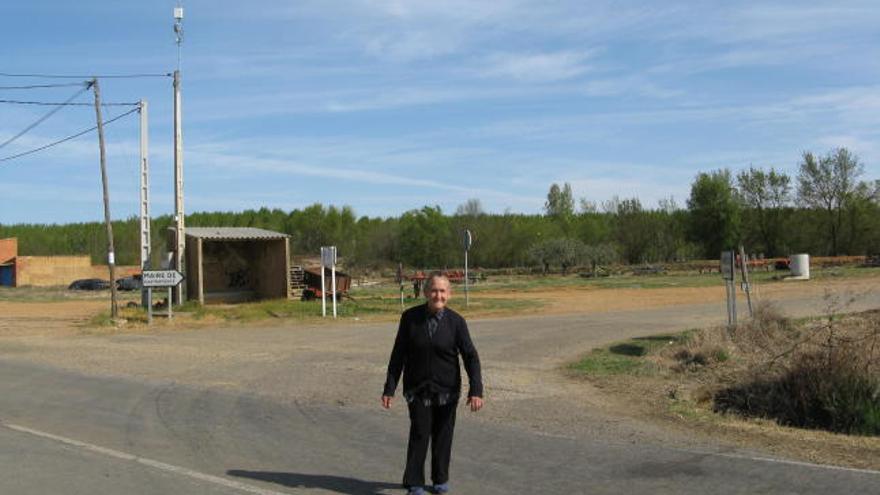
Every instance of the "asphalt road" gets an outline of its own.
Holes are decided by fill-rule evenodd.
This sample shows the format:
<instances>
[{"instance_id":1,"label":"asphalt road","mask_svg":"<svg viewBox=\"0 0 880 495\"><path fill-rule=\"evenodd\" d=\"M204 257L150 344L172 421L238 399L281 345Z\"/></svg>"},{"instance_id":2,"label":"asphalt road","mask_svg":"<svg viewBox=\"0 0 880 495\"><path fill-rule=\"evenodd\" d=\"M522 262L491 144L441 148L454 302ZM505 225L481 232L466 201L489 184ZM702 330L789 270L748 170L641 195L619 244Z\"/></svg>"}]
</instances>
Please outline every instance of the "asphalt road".
<instances>
[{"instance_id":1,"label":"asphalt road","mask_svg":"<svg viewBox=\"0 0 880 495\"><path fill-rule=\"evenodd\" d=\"M398 493L406 439L406 417L357 404L341 407L319 401L278 400L268 395L181 384L175 380L87 375L0 354L0 494L140 494L276 493L385 494ZM561 437L518 425L481 421L460 410L453 457L452 482L456 494L503 494L533 492L545 494L737 494L827 494L880 493L880 472L827 467L770 458L705 443L681 447L657 440L586 432ZM572 347L586 347L625 336L668 331L719 321L719 307L714 305L650 311L473 322L485 360L537 360L571 351L543 346L542 328L554 335L553 347L569 339ZM813 299L786 302L789 314L808 314L820 307ZM375 382L355 383L371 397L379 398ZM876 296L862 304L877 307ZM254 329L249 338L260 340L260 332Z\"/></svg>"}]
</instances>

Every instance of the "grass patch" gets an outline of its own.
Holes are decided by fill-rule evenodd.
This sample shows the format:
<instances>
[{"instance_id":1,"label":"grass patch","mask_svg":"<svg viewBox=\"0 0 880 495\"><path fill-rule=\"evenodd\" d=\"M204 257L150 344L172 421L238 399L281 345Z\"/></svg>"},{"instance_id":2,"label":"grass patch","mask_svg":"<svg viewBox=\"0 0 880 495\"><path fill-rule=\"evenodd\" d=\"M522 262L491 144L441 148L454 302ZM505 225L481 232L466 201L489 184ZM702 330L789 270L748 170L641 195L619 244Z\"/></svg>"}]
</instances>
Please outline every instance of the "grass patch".
<instances>
[{"instance_id":1,"label":"grass patch","mask_svg":"<svg viewBox=\"0 0 880 495\"><path fill-rule=\"evenodd\" d=\"M632 374L642 367L643 362L631 356L616 354L607 349L596 349L576 363L571 366L572 369L581 373L594 376L602 376L626 374Z\"/></svg>"},{"instance_id":2,"label":"grass patch","mask_svg":"<svg viewBox=\"0 0 880 495\"><path fill-rule=\"evenodd\" d=\"M109 312L103 312L96 315L89 319L86 326L90 327L99 328L111 327L115 325L115 324Z\"/></svg>"},{"instance_id":3,"label":"grass patch","mask_svg":"<svg viewBox=\"0 0 880 495\"><path fill-rule=\"evenodd\" d=\"M578 361L571 365L571 369L584 374L594 376L602 376L648 374L653 373L656 369L652 362L643 358L657 353L662 349L670 345L686 341L694 331L687 331L676 335L663 335L644 337L639 337L615 343L605 347L595 349Z\"/></svg>"}]
</instances>

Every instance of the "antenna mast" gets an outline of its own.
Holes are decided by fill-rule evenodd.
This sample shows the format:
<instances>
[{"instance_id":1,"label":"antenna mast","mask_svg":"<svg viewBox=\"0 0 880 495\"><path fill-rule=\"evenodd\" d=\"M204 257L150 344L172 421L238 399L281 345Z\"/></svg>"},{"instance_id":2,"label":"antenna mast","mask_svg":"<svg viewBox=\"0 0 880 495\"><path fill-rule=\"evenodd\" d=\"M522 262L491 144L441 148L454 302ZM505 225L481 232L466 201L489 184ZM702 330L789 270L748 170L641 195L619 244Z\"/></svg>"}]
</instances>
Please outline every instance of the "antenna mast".
<instances>
[{"instance_id":1,"label":"antenna mast","mask_svg":"<svg viewBox=\"0 0 880 495\"><path fill-rule=\"evenodd\" d=\"M184 35L182 23L183 15L183 8L179 0L174 10L174 20L175 18L174 30L177 47L177 71L180 71L181 51L181 45L183 41Z\"/></svg>"}]
</instances>

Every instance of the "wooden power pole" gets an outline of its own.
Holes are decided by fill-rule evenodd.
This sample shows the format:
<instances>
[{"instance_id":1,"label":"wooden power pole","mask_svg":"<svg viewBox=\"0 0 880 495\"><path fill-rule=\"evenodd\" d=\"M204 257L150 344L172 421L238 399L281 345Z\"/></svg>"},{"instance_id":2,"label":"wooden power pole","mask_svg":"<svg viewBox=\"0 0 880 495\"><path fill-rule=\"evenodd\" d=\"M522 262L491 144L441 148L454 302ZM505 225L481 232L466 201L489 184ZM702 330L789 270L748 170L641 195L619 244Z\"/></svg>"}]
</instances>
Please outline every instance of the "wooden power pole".
<instances>
[{"instance_id":1,"label":"wooden power pole","mask_svg":"<svg viewBox=\"0 0 880 495\"><path fill-rule=\"evenodd\" d=\"M93 78L90 84L94 92L98 135L99 139L100 161L100 166L102 179L103 193L104 211L107 235L108 249L108 254L107 258L109 267L111 298L111 317L115 319L118 315L117 294L115 270L115 256L112 227L109 204L109 194L108 179L106 167L106 156L102 114L100 91L98 78Z\"/></svg>"}]
</instances>

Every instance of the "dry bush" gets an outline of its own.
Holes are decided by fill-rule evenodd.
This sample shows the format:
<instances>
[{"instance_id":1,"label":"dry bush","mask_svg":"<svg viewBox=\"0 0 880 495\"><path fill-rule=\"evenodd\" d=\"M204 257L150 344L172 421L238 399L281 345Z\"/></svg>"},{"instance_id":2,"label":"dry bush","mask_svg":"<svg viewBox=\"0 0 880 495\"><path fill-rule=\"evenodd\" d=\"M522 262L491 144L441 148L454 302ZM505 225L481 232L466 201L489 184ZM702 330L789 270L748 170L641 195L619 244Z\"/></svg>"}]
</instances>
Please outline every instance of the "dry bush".
<instances>
[{"instance_id":1,"label":"dry bush","mask_svg":"<svg viewBox=\"0 0 880 495\"><path fill-rule=\"evenodd\" d=\"M832 296L826 296L827 317L799 323L786 318L775 304L762 304L757 307L753 318L732 329L720 327L697 331L681 342L665 347L654 357L658 364L674 373L685 374L681 379L700 384L692 396L699 401L711 401L716 411L771 419L786 425L854 434L880 435L880 311L850 315L841 314L848 302Z\"/></svg>"},{"instance_id":2,"label":"dry bush","mask_svg":"<svg viewBox=\"0 0 880 495\"><path fill-rule=\"evenodd\" d=\"M761 308L751 321L732 332L735 351L748 366L738 373L735 383L723 387L714 394L715 410L775 419L781 424L849 433L880 435L880 312L866 313L844 317L833 311L826 317L798 328L772 308Z\"/></svg>"},{"instance_id":3,"label":"dry bush","mask_svg":"<svg viewBox=\"0 0 880 495\"><path fill-rule=\"evenodd\" d=\"M797 342L800 337L801 333L791 320L784 316L776 304L771 302L764 302L756 306L753 317L742 324L730 330L731 338L740 355L748 357L750 361L758 361L763 363L770 364L781 355L785 355L791 348L793 343Z\"/></svg>"},{"instance_id":4,"label":"dry bush","mask_svg":"<svg viewBox=\"0 0 880 495\"><path fill-rule=\"evenodd\" d=\"M728 361L731 355L732 343L723 329L715 328L698 330L677 344L669 346L663 349L659 356L660 365L675 372L689 372L704 371L708 368L712 368L716 365Z\"/></svg>"}]
</instances>

